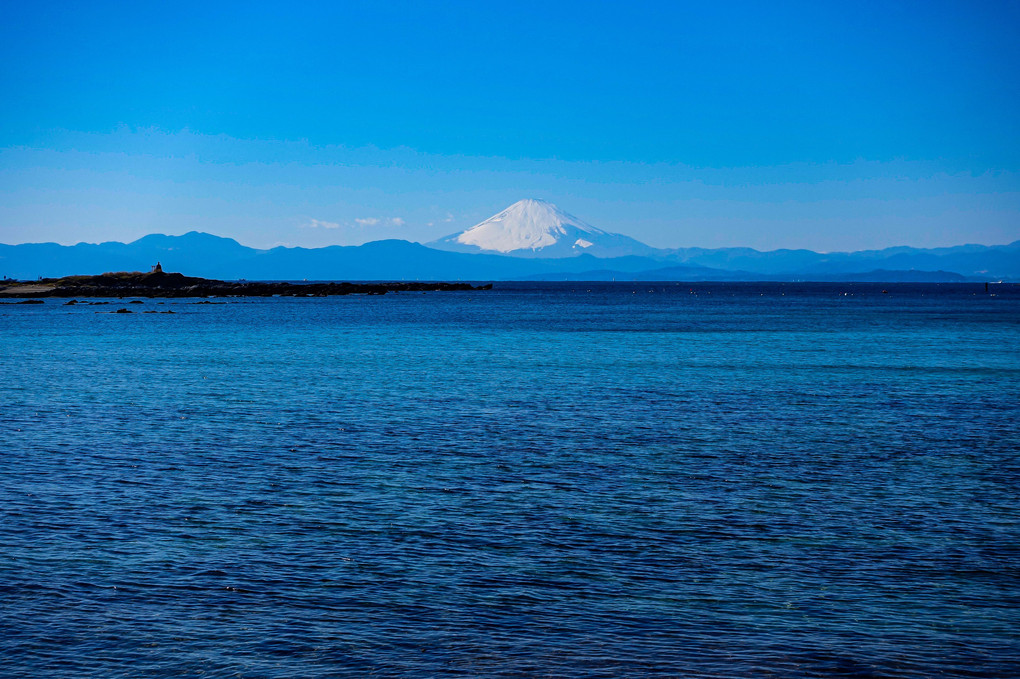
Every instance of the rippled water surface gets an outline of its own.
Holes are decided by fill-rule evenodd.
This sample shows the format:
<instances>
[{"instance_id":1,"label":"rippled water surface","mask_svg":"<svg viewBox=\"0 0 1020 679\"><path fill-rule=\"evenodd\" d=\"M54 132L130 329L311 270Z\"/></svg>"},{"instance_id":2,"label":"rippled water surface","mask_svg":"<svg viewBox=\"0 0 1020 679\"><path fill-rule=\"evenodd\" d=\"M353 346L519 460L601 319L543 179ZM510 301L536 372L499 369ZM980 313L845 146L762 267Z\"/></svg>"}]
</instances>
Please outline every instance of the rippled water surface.
<instances>
[{"instance_id":1,"label":"rippled water surface","mask_svg":"<svg viewBox=\"0 0 1020 679\"><path fill-rule=\"evenodd\" d=\"M1020 291L1019 287L872 285L498 284L493 291L305 299L168 300L100 305L0 304L0 674L25 677L624 676L1020 676Z\"/></svg>"}]
</instances>

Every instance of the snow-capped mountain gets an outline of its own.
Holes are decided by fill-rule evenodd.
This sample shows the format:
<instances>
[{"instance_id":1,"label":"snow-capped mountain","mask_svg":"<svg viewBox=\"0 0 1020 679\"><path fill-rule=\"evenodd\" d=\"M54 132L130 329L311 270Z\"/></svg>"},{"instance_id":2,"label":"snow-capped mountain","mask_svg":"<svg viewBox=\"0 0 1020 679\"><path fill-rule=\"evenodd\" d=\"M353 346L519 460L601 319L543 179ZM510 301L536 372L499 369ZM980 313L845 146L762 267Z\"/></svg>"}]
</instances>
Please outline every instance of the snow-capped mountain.
<instances>
[{"instance_id":1,"label":"snow-capped mountain","mask_svg":"<svg viewBox=\"0 0 1020 679\"><path fill-rule=\"evenodd\" d=\"M500 253L517 256L552 258L565 257L587 253L599 257L613 257L631 255L655 255L655 249L629 237L601 230L563 211L553 204L542 200L526 199L515 203L501 212L462 232L428 243L429 247L451 251Z\"/></svg>"}]
</instances>

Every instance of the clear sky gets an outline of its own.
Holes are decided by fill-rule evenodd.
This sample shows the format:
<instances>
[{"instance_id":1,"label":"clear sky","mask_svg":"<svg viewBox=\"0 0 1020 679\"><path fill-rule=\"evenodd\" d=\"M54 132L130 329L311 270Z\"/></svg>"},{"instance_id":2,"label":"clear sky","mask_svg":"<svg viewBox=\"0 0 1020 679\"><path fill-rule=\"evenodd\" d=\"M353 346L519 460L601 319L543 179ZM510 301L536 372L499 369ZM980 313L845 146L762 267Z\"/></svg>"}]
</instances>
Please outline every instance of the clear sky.
<instances>
[{"instance_id":1,"label":"clear sky","mask_svg":"<svg viewBox=\"0 0 1020 679\"><path fill-rule=\"evenodd\" d=\"M554 2L474 2L188 3L3 3L0 21L0 242L131 240L151 232L209 231L253 246L350 244L390 237L424 241L460 231L524 196L547 199L593 224L662 247L704 246L801 247L823 250L1009 242L1020 238L1020 2Z\"/></svg>"}]
</instances>

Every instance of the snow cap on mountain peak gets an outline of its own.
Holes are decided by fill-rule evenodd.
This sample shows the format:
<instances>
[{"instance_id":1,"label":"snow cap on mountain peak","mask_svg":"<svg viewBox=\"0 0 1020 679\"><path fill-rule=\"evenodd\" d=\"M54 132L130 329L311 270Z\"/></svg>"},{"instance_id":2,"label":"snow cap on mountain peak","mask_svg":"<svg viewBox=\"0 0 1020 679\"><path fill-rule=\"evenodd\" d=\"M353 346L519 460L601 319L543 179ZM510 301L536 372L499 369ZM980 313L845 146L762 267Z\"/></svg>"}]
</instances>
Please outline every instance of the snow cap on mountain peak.
<instances>
[{"instance_id":1,"label":"snow cap on mountain peak","mask_svg":"<svg viewBox=\"0 0 1020 679\"><path fill-rule=\"evenodd\" d=\"M507 254L522 257L569 257L585 254L603 257L652 254L654 250L646 245L626 236L603 231L562 210L552 203L537 199L523 199L491 217L462 232L428 243L433 248L463 252L481 252Z\"/></svg>"},{"instance_id":2,"label":"snow cap on mountain peak","mask_svg":"<svg viewBox=\"0 0 1020 679\"><path fill-rule=\"evenodd\" d=\"M562 237L574 232L597 235L604 232L565 212L550 202L529 198L517 202L490 218L459 234L455 239L459 243L500 252L508 252L525 249L536 250L556 244Z\"/></svg>"}]
</instances>

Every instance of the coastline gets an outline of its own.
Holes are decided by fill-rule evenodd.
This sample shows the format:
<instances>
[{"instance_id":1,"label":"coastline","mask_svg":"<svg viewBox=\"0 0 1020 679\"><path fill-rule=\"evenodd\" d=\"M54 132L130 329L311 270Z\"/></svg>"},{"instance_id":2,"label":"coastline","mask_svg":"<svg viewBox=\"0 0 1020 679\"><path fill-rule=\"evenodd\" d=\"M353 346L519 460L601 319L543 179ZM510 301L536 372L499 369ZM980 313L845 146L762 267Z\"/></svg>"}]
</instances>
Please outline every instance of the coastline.
<instances>
[{"instance_id":1,"label":"coastline","mask_svg":"<svg viewBox=\"0 0 1020 679\"><path fill-rule=\"evenodd\" d=\"M318 297L360 294L380 295L392 292L466 291L491 289L491 284L477 286L466 283L405 281L370 283L335 282L307 283L227 281L184 276L183 274L155 271L150 273L132 272L105 273L100 275L83 275L33 281L4 281L4 287L0 287L0 297L11 298L50 297L62 298L79 297L135 297L158 298L215 297L268 297L273 296Z\"/></svg>"}]
</instances>

